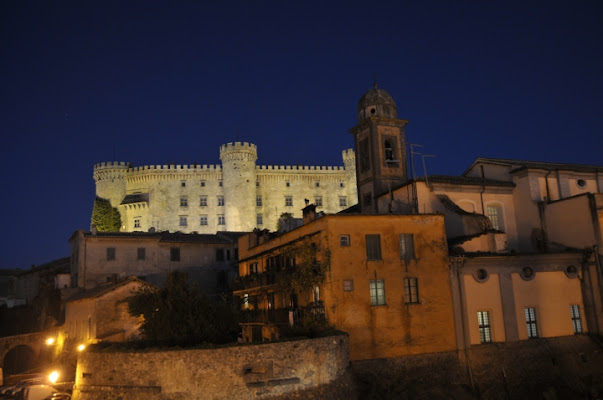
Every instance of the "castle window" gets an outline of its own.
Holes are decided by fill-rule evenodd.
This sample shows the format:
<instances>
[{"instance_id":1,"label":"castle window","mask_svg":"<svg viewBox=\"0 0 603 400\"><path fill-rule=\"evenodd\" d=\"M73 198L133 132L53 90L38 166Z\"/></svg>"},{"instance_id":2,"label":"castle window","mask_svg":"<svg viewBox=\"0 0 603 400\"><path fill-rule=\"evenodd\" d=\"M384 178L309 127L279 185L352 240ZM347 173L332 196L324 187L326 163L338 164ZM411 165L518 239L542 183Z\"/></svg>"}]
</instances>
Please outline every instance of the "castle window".
<instances>
[{"instance_id":1,"label":"castle window","mask_svg":"<svg viewBox=\"0 0 603 400\"><path fill-rule=\"evenodd\" d=\"M354 290L353 280L349 279L350 280L343 280L343 290L346 292L350 292Z\"/></svg>"},{"instance_id":2,"label":"castle window","mask_svg":"<svg viewBox=\"0 0 603 400\"><path fill-rule=\"evenodd\" d=\"M400 258L408 262L409 261L415 258L414 245L414 239L413 234L399 234L399 240Z\"/></svg>"},{"instance_id":3,"label":"castle window","mask_svg":"<svg viewBox=\"0 0 603 400\"><path fill-rule=\"evenodd\" d=\"M209 225L208 224L208 219L207 215L204 215L200 216L200 225L203 226Z\"/></svg>"},{"instance_id":4,"label":"castle window","mask_svg":"<svg viewBox=\"0 0 603 400\"><path fill-rule=\"evenodd\" d=\"M203 187L207 186L206 185L206 181L205 180L201 180L200 182L200 186Z\"/></svg>"},{"instance_id":5,"label":"castle window","mask_svg":"<svg viewBox=\"0 0 603 400\"><path fill-rule=\"evenodd\" d=\"M116 251L114 247L110 247L106 249L106 259L110 261L111 260L115 260L116 256Z\"/></svg>"},{"instance_id":6,"label":"castle window","mask_svg":"<svg viewBox=\"0 0 603 400\"><path fill-rule=\"evenodd\" d=\"M285 196L285 206L293 206L293 201L292 196Z\"/></svg>"},{"instance_id":7,"label":"castle window","mask_svg":"<svg viewBox=\"0 0 603 400\"><path fill-rule=\"evenodd\" d=\"M384 280L370 280L370 292L371 306L377 306L386 304L385 299Z\"/></svg>"},{"instance_id":8,"label":"castle window","mask_svg":"<svg viewBox=\"0 0 603 400\"><path fill-rule=\"evenodd\" d=\"M316 196L314 200L315 200L315 204L317 207L321 207L323 206L322 197L320 196Z\"/></svg>"},{"instance_id":9,"label":"castle window","mask_svg":"<svg viewBox=\"0 0 603 400\"><path fill-rule=\"evenodd\" d=\"M134 227L136 228L140 228L141 226L140 217L136 217L135 219L134 217Z\"/></svg>"},{"instance_id":10,"label":"castle window","mask_svg":"<svg viewBox=\"0 0 603 400\"><path fill-rule=\"evenodd\" d=\"M187 226L187 216L179 216L179 226Z\"/></svg>"},{"instance_id":11,"label":"castle window","mask_svg":"<svg viewBox=\"0 0 603 400\"><path fill-rule=\"evenodd\" d=\"M219 180L219 186L222 187L223 185L223 180Z\"/></svg>"},{"instance_id":12,"label":"castle window","mask_svg":"<svg viewBox=\"0 0 603 400\"><path fill-rule=\"evenodd\" d=\"M176 247L172 247L171 249L170 247L170 261L179 262L180 260L180 248Z\"/></svg>"},{"instance_id":13,"label":"castle window","mask_svg":"<svg viewBox=\"0 0 603 400\"><path fill-rule=\"evenodd\" d=\"M574 334L581 333L583 333L582 325L581 320L579 305L570 305L570 310L573 328Z\"/></svg>"},{"instance_id":14,"label":"castle window","mask_svg":"<svg viewBox=\"0 0 603 400\"><path fill-rule=\"evenodd\" d=\"M181 196L180 199L180 206L183 207L187 207L188 205L188 200L186 196Z\"/></svg>"},{"instance_id":15,"label":"castle window","mask_svg":"<svg viewBox=\"0 0 603 400\"><path fill-rule=\"evenodd\" d=\"M345 247L350 246L350 235L346 235L348 234L344 235L340 235L340 245L341 247Z\"/></svg>"},{"instance_id":16,"label":"castle window","mask_svg":"<svg viewBox=\"0 0 603 400\"><path fill-rule=\"evenodd\" d=\"M339 196L339 206L342 207L347 207L347 197L345 196Z\"/></svg>"},{"instance_id":17,"label":"castle window","mask_svg":"<svg viewBox=\"0 0 603 400\"><path fill-rule=\"evenodd\" d=\"M381 260L380 234L365 234L366 248L366 254L368 260Z\"/></svg>"},{"instance_id":18,"label":"castle window","mask_svg":"<svg viewBox=\"0 0 603 400\"><path fill-rule=\"evenodd\" d=\"M225 225L225 216L223 215L218 215L218 225Z\"/></svg>"},{"instance_id":19,"label":"castle window","mask_svg":"<svg viewBox=\"0 0 603 400\"><path fill-rule=\"evenodd\" d=\"M224 197L222 196L218 196L217 199L218 206L224 206Z\"/></svg>"},{"instance_id":20,"label":"castle window","mask_svg":"<svg viewBox=\"0 0 603 400\"><path fill-rule=\"evenodd\" d=\"M200 199L200 206L204 207L207 206L207 196L201 196Z\"/></svg>"},{"instance_id":21,"label":"castle window","mask_svg":"<svg viewBox=\"0 0 603 400\"><path fill-rule=\"evenodd\" d=\"M146 256L146 249L143 247L137 249L137 259L140 260L145 260Z\"/></svg>"},{"instance_id":22,"label":"castle window","mask_svg":"<svg viewBox=\"0 0 603 400\"><path fill-rule=\"evenodd\" d=\"M492 224L492 228L500 231L504 231L503 216L502 207L496 204L492 204L487 206L487 216L490 220Z\"/></svg>"},{"instance_id":23,"label":"castle window","mask_svg":"<svg viewBox=\"0 0 603 400\"><path fill-rule=\"evenodd\" d=\"M318 181L315 182L315 187L320 187L320 182Z\"/></svg>"},{"instance_id":24,"label":"castle window","mask_svg":"<svg viewBox=\"0 0 603 400\"><path fill-rule=\"evenodd\" d=\"M404 296L406 304L419 304L418 287L418 282L417 278L404 278Z\"/></svg>"},{"instance_id":25,"label":"castle window","mask_svg":"<svg viewBox=\"0 0 603 400\"><path fill-rule=\"evenodd\" d=\"M263 225L263 215L261 214L257 214L256 219L256 224L259 226Z\"/></svg>"},{"instance_id":26,"label":"castle window","mask_svg":"<svg viewBox=\"0 0 603 400\"><path fill-rule=\"evenodd\" d=\"M256 180L256 187L259 187L260 186L260 182Z\"/></svg>"},{"instance_id":27,"label":"castle window","mask_svg":"<svg viewBox=\"0 0 603 400\"><path fill-rule=\"evenodd\" d=\"M345 186L344 182L340 182L339 186L341 187L339 188L344 188Z\"/></svg>"},{"instance_id":28,"label":"castle window","mask_svg":"<svg viewBox=\"0 0 603 400\"><path fill-rule=\"evenodd\" d=\"M186 187L186 181L182 180L184 181L181 181L181 187Z\"/></svg>"},{"instance_id":29,"label":"castle window","mask_svg":"<svg viewBox=\"0 0 603 400\"><path fill-rule=\"evenodd\" d=\"M262 205L262 197L261 195L257 195L256 198L256 206L261 207Z\"/></svg>"},{"instance_id":30,"label":"castle window","mask_svg":"<svg viewBox=\"0 0 603 400\"><path fill-rule=\"evenodd\" d=\"M492 342L491 328L490 321L490 316L488 311L478 311L477 313L478 321L478 325L480 337L480 343L488 343Z\"/></svg>"},{"instance_id":31,"label":"castle window","mask_svg":"<svg viewBox=\"0 0 603 400\"><path fill-rule=\"evenodd\" d=\"M526 321L526 325L528 336L528 338L537 338L538 336L537 323L535 313L535 308L531 307L526 307L528 308L524 308L524 312Z\"/></svg>"},{"instance_id":32,"label":"castle window","mask_svg":"<svg viewBox=\"0 0 603 400\"><path fill-rule=\"evenodd\" d=\"M290 187L290 181L286 181L286 187Z\"/></svg>"}]
</instances>

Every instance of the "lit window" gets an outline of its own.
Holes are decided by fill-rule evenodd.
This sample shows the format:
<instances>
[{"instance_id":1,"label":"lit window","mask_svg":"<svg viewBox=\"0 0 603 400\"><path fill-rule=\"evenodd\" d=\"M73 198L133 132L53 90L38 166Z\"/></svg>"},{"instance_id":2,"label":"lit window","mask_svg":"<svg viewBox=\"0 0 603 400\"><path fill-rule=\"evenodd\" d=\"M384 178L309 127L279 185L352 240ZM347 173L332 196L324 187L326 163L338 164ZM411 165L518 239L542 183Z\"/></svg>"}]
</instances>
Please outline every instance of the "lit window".
<instances>
[{"instance_id":1,"label":"lit window","mask_svg":"<svg viewBox=\"0 0 603 400\"><path fill-rule=\"evenodd\" d=\"M366 252L368 260L381 260L380 236L381 235L375 234L365 235L366 245Z\"/></svg>"},{"instance_id":2,"label":"lit window","mask_svg":"<svg viewBox=\"0 0 603 400\"><path fill-rule=\"evenodd\" d=\"M313 301L315 302L319 302L320 300L320 287L318 286L314 286L313 289Z\"/></svg>"},{"instance_id":3,"label":"lit window","mask_svg":"<svg viewBox=\"0 0 603 400\"><path fill-rule=\"evenodd\" d=\"M145 248L138 248L137 251L137 259L140 260L145 260L146 256L146 252Z\"/></svg>"},{"instance_id":4,"label":"lit window","mask_svg":"<svg viewBox=\"0 0 603 400\"><path fill-rule=\"evenodd\" d=\"M110 247L106 249L106 259L109 260L115 260L116 254L115 248L114 247Z\"/></svg>"},{"instance_id":5,"label":"lit window","mask_svg":"<svg viewBox=\"0 0 603 400\"><path fill-rule=\"evenodd\" d=\"M313 199L315 200L315 204L318 208L319 207L323 206L322 199L322 197L321 196L317 196Z\"/></svg>"},{"instance_id":6,"label":"lit window","mask_svg":"<svg viewBox=\"0 0 603 400\"><path fill-rule=\"evenodd\" d=\"M261 207L262 205L262 197L261 195L257 195L256 198L256 206Z\"/></svg>"},{"instance_id":7,"label":"lit window","mask_svg":"<svg viewBox=\"0 0 603 400\"><path fill-rule=\"evenodd\" d=\"M222 196L218 196L217 199L218 206L224 206L224 197Z\"/></svg>"},{"instance_id":8,"label":"lit window","mask_svg":"<svg viewBox=\"0 0 603 400\"><path fill-rule=\"evenodd\" d=\"M225 225L225 216L223 215L218 215L218 225Z\"/></svg>"},{"instance_id":9,"label":"lit window","mask_svg":"<svg viewBox=\"0 0 603 400\"><path fill-rule=\"evenodd\" d=\"M293 201L292 196L285 196L285 206L293 206Z\"/></svg>"},{"instance_id":10,"label":"lit window","mask_svg":"<svg viewBox=\"0 0 603 400\"><path fill-rule=\"evenodd\" d=\"M204 226L208 225L208 219L207 215L203 215L201 216L200 217L200 225Z\"/></svg>"},{"instance_id":11,"label":"lit window","mask_svg":"<svg viewBox=\"0 0 603 400\"><path fill-rule=\"evenodd\" d=\"M490 343L492 340L490 320L489 311L478 311L477 313L480 338L480 343Z\"/></svg>"},{"instance_id":12,"label":"lit window","mask_svg":"<svg viewBox=\"0 0 603 400\"><path fill-rule=\"evenodd\" d=\"M134 227L136 228L140 228L141 226L140 218L135 218L134 221Z\"/></svg>"},{"instance_id":13,"label":"lit window","mask_svg":"<svg viewBox=\"0 0 603 400\"><path fill-rule=\"evenodd\" d=\"M187 226L187 216L179 216L179 226Z\"/></svg>"},{"instance_id":14,"label":"lit window","mask_svg":"<svg viewBox=\"0 0 603 400\"><path fill-rule=\"evenodd\" d=\"M531 307L527 307L529 308L524 308L528 338L537 338L538 336L537 324L536 319L535 312L535 308Z\"/></svg>"},{"instance_id":15,"label":"lit window","mask_svg":"<svg viewBox=\"0 0 603 400\"><path fill-rule=\"evenodd\" d=\"M350 246L350 236L348 235L340 235L340 246L344 247L346 246Z\"/></svg>"},{"instance_id":16,"label":"lit window","mask_svg":"<svg viewBox=\"0 0 603 400\"><path fill-rule=\"evenodd\" d=\"M204 207L207 206L207 196L201 196L200 199L200 206Z\"/></svg>"},{"instance_id":17,"label":"lit window","mask_svg":"<svg viewBox=\"0 0 603 400\"><path fill-rule=\"evenodd\" d=\"M579 333L583 333L580 311L579 305L570 305L570 310L573 328L573 330L575 334Z\"/></svg>"},{"instance_id":18,"label":"lit window","mask_svg":"<svg viewBox=\"0 0 603 400\"><path fill-rule=\"evenodd\" d=\"M170 248L170 261L174 261L176 262L180 261L180 248L175 247L171 247L173 248Z\"/></svg>"},{"instance_id":19,"label":"lit window","mask_svg":"<svg viewBox=\"0 0 603 400\"><path fill-rule=\"evenodd\" d=\"M415 258L414 247L414 239L413 234L399 234L399 241L400 255L401 259L408 261Z\"/></svg>"},{"instance_id":20,"label":"lit window","mask_svg":"<svg viewBox=\"0 0 603 400\"><path fill-rule=\"evenodd\" d=\"M258 226L263 225L263 215L261 214L257 214L256 217L256 223Z\"/></svg>"},{"instance_id":21,"label":"lit window","mask_svg":"<svg viewBox=\"0 0 603 400\"><path fill-rule=\"evenodd\" d=\"M384 280L370 280L370 297L372 306L385 305L385 297L384 284Z\"/></svg>"},{"instance_id":22,"label":"lit window","mask_svg":"<svg viewBox=\"0 0 603 400\"><path fill-rule=\"evenodd\" d=\"M487 215L490 220L492 224L492 228L500 231L504 231L503 216L502 211L502 207L498 205L487 205Z\"/></svg>"},{"instance_id":23,"label":"lit window","mask_svg":"<svg viewBox=\"0 0 603 400\"><path fill-rule=\"evenodd\" d=\"M180 196L180 206L183 207L187 207L188 205L188 200L186 196L182 196L181 198Z\"/></svg>"},{"instance_id":24,"label":"lit window","mask_svg":"<svg viewBox=\"0 0 603 400\"><path fill-rule=\"evenodd\" d=\"M350 292L354 290L353 280L343 280L343 290L346 292Z\"/></svg>"},{"instance_id":25,"label":"lit window","mask_svg":"<svg viewBox=\"0 0 603 400\"><path fill-rule=\"evenodd\" d=\"M339 206L342 207L347 207L347 197L343 196L339 196Z\"/></svg>"},{"instance_id":26,"label":"lit window","mask_svg":"<svg viewBox=\"0 0 603 400\"><path fill-rule=\"evenodd\" d=\"M417 278L404 278L404 291L405 303L410 304L418 304L419 302L418 289L418 285Z\"/></svg>"}]
</instances>

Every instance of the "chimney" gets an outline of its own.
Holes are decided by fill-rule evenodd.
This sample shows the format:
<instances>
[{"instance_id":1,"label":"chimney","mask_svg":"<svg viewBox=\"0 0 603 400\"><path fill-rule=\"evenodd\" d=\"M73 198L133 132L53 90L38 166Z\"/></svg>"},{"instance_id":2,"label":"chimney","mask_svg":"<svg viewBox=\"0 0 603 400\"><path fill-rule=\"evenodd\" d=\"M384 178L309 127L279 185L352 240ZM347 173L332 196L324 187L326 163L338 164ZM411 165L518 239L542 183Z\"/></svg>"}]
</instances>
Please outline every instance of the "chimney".
<instances>
[{"instance_id":1,"label":"chimney","mask_svg":"<svg viewBox=\"0 0 603 400\"><path fill-rule=\"evenodd\" d=\"M304 225L313 221L316 219L316 205L314 204L310 204L303 208L303 223Z\"/></svg>"}]
</instances>

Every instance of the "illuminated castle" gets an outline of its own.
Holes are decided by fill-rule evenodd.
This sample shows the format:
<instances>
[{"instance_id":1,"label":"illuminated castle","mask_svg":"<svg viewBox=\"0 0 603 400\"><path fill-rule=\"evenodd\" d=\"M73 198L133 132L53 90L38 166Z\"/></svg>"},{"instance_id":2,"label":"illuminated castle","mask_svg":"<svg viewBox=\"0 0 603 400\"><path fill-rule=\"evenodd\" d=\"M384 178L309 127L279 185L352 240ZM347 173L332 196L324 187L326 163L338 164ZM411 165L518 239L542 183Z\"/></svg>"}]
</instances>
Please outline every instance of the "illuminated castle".
<instances>
[{"instance_id":1,"label":"illuminated castle","mask_svg":"<svg viewBox=\"0 0 603 400\"><path fill-rule=\"evenodd\" d=\"M256 166L257 154L256 145L246 142L226 143L220 147L221 165L155 165L135 167L125 162L103 162L95 165L93 177L96 183L96 196L109 200L120 211L122 224L121 231L128 232L150 230L213 233L220 231L250 231L255 228L274 230L282 214L287 213L299 219L306 199L316 204L319 211L334 213L357 203L354 150L349 149L342 152L344 166Z\"/></svg>"}]
</instances>

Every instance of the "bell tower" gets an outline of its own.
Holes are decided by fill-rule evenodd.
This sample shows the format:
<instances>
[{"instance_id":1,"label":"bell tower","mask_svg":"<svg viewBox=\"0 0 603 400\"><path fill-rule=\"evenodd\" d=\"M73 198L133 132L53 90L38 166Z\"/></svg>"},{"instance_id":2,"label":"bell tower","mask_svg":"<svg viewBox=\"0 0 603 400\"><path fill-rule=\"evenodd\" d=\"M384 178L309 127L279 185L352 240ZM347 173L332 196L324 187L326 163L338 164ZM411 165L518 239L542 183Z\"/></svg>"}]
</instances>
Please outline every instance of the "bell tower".
<instances>
[{"instance_id":1,"label":"bell tower","mask_svg":"<svg viewBox=\"0 0 603 400\"><path fill-rule=\"evenodd\" d=\"M356 173L358 196L358 202L362 213L384 213L388 210L378 210L377 198L382 195L405 183L408 179L405 128L407 120L398 119L396 105L392 97L387 91L378 88L376 82L372 88L363 95L358 104L358 124L350 130L354 137L356 160Z\"/></svg>"}]
</instances>

